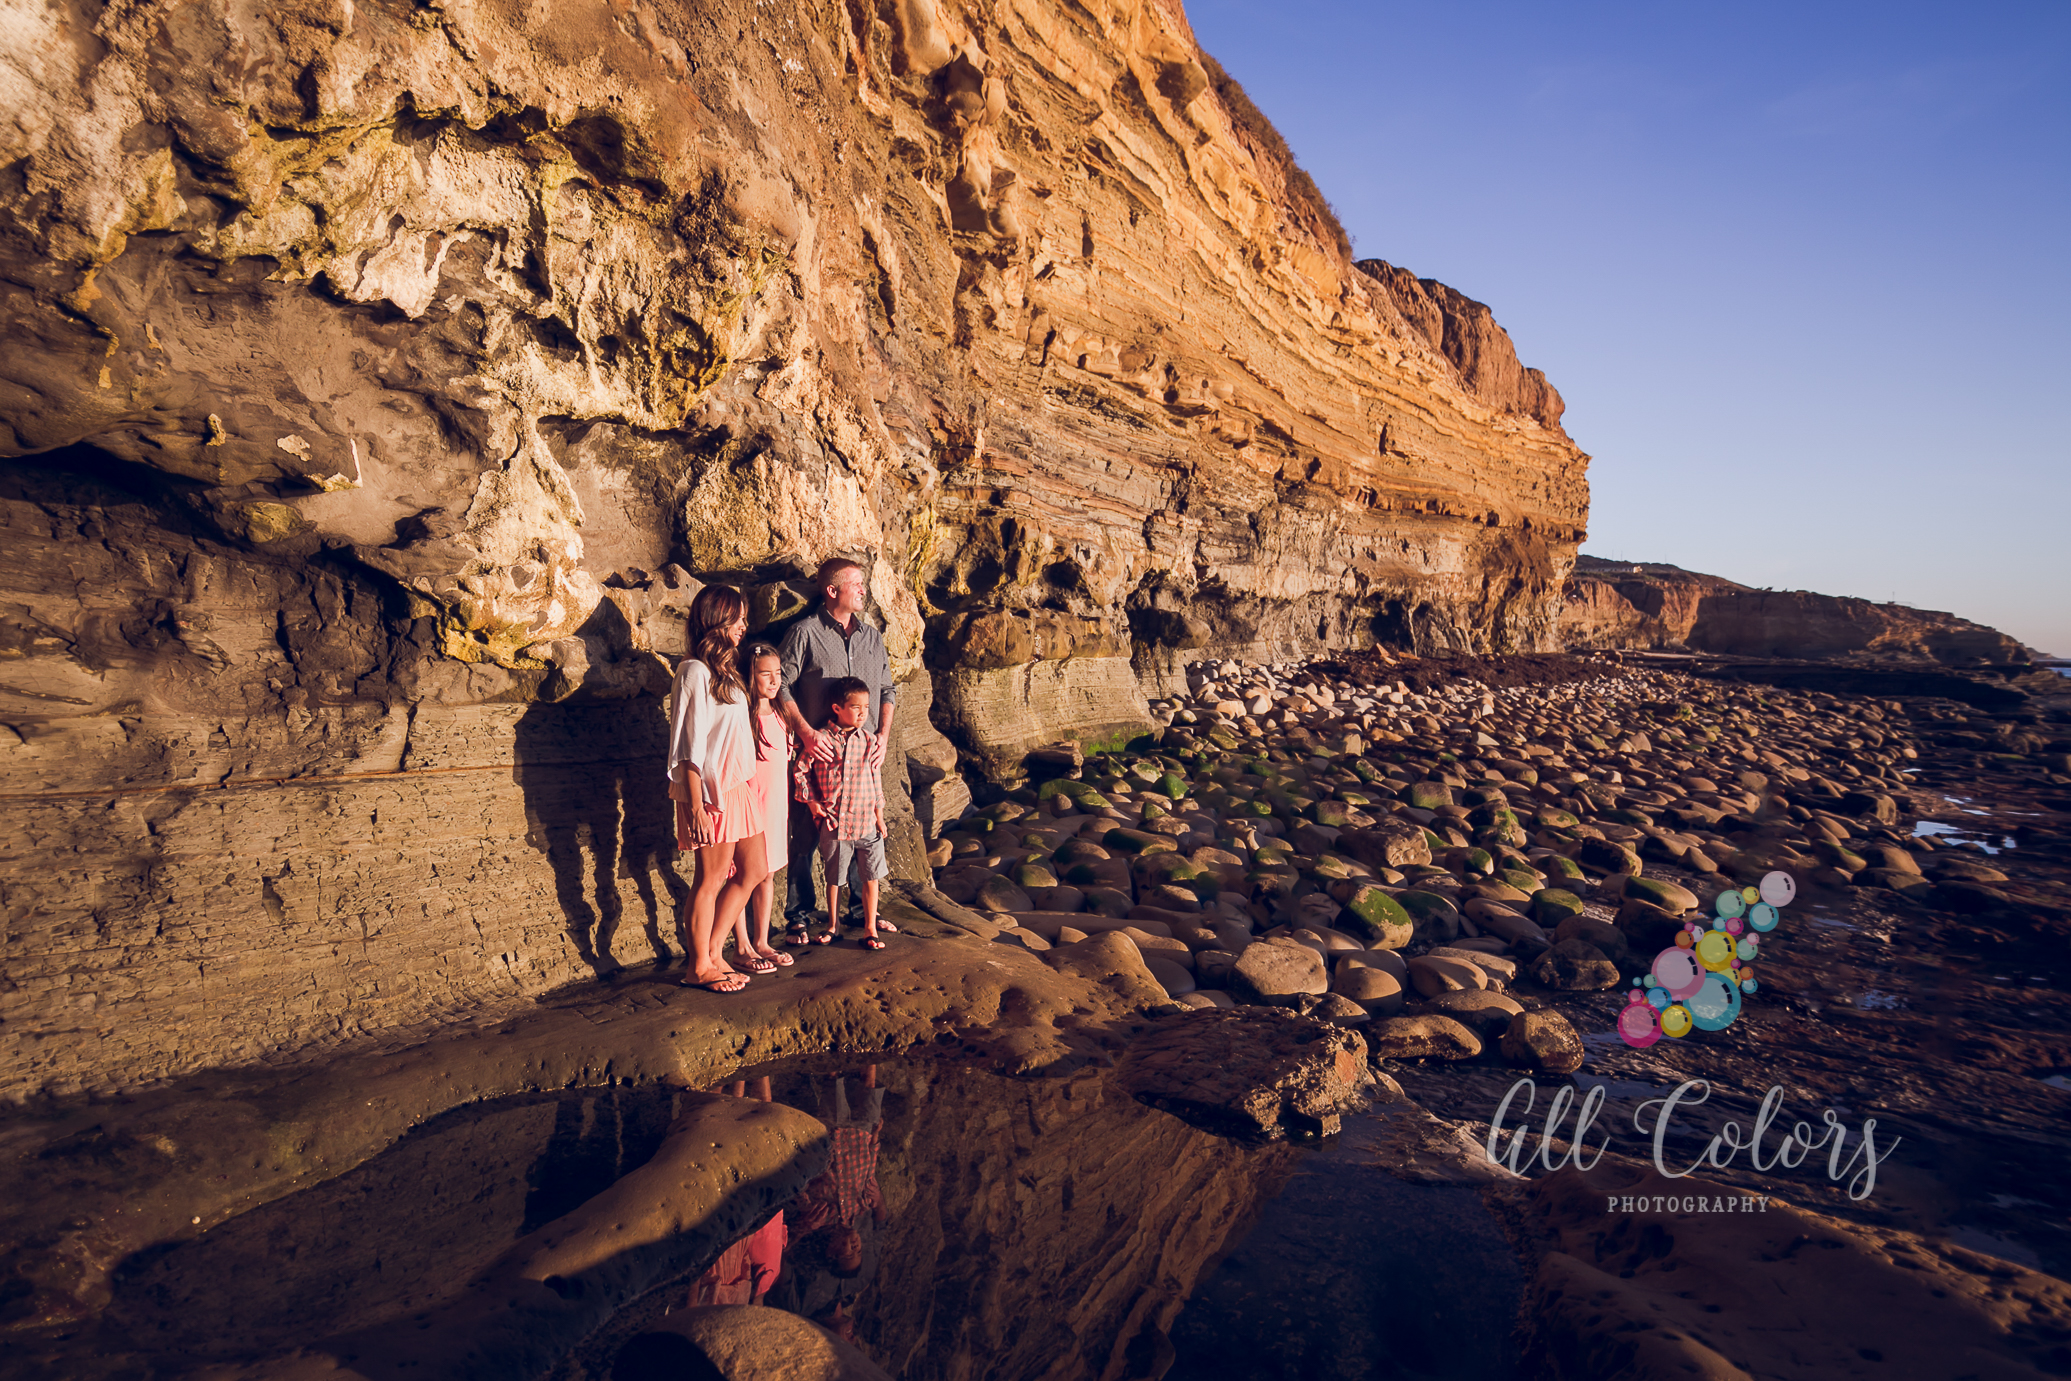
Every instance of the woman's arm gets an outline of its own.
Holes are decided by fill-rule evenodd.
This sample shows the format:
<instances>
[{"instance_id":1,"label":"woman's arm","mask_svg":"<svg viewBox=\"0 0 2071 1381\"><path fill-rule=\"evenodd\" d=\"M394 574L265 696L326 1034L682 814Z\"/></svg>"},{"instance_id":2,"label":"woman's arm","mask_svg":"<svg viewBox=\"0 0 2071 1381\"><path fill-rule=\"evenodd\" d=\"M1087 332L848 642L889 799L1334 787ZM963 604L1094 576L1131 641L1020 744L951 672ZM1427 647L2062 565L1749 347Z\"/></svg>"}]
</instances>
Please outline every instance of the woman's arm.
<instances>
[{"instance_id":1,"label":"woman's arm","mask_svg":"<svg viewBox=\"0 0 2071 1381\"><path fill-rule=\"evenodd\" d=\"M681 770L685 780L688 810L691 818L691 830L693 841L700 846L710 843L717 833L704 798L702 775L695 769L686 765Z\"/></svg>"}]
</instances>

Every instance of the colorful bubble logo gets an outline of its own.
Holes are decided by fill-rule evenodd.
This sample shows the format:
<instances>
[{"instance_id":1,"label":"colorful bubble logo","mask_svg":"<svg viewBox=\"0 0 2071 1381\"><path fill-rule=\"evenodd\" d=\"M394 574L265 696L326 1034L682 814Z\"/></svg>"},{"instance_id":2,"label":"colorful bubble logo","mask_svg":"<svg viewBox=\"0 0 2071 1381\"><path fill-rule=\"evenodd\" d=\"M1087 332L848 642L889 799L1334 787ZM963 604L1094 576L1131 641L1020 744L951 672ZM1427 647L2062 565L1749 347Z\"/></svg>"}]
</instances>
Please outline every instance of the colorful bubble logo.
<instances>
[{"instance_id":1,"label":"colorful bubble logo","mask_svg":"<svg viewBox=\"0 0 2071 1381\"><path fill-rule=\"evenodd\" d=\"M1787 873L1773 872L1764 877L1760 885L1724 890L1714 900L1712 917L1705 922L1690 922L1676 935L1674 945L1661 951L1632 991L1616 1025L1621 1038L1634 1048L1646 1048L1663 1036L1678 1040L1694 1030L1709 1032L1724 1030L1743 1012L1745 997L1758 991L1753 962L1761 955L1763 938L1779 926L1781 909L1796 899L1796 883Z\"/></svg>"},{"instance_id":2,"label":"colorful bubble logo","mask_svg":"<svg viewBox=\"0 0 2071 1381\"><path fill-rule=\"evenodd\" d=\"M1629 996L1628 1004L1618 1018L1618 1033L1627 1044L1636 1048L1645 1048L1657 1042L1661 1033L1659 1018L1655 1007L1640 992L1634 991Z\"/></svg>"}]
</instances>

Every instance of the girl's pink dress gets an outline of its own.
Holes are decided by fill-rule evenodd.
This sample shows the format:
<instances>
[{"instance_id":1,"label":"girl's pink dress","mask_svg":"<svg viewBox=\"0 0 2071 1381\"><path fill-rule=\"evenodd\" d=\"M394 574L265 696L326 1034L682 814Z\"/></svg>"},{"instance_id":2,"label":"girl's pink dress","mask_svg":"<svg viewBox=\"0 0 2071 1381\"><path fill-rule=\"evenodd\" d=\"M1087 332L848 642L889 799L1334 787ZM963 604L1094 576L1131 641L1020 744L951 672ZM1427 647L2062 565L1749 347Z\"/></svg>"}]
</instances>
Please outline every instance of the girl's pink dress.
<instances>
[{"instance_id":1,"label":"girl's pink dress","mask_svg":"<svg viewBox=\"0 0 2071 1381\"><path fill-rule=\"evenodd\" d=\"M787 864L789 802L790 742L787 730L780 716L772 713L758 715L758 727L767 746L756 744L756 752L766 755L757 760L755 780L763 795L763 832L768 852L768 870L772 876Z\"/></svg>"}]
</instances>

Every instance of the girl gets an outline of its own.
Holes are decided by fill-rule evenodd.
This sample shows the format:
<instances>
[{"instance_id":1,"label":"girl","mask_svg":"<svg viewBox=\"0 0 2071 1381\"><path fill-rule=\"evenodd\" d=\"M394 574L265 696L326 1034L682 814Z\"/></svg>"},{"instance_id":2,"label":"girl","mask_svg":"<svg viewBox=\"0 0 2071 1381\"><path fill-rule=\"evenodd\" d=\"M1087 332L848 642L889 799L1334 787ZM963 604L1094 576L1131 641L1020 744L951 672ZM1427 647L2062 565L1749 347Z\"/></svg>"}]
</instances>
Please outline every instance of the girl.
<instances>
[{"instance_id":1,"label":"girl","mask_svg":"<svg viewBox=\"0 0 2071 1381\"><path fill-rule=\"evenodd\" d=\"M723 962L715 941L744 909L750 894L768 877L768 854L762 838L764 808L756 777L756 759L746 691L736 666L736 649L746 626L745 599L732 587L713 585L702 588L691 607L687 631L692 650L679 667L674 684L669 762L670 794L675 803L678 847L695 851L696 879L680 919L690 963L682 984L722 994L740 991L749 979Z\"/></svg>"},{"instance_id":2,"label":"girl","mask_svg":"<svg viewBox=\"0 0 2071 1381\"><path fill-rule=\"evenodd\" d=\"M778 693L781 685L781 657L775 648L758 642L747 649L749 715L756 746L756 779L764 798L763 837L767 845L767 876L754 888L749 907L754 919L754 939L749 935L749 910L736 922L736 949L752 972L763 973L794 964L791 956L771 946L769 938L775 873L787 864L790 764L793 753L789 733L779 711Z\"/></svg>"}]
</instances>

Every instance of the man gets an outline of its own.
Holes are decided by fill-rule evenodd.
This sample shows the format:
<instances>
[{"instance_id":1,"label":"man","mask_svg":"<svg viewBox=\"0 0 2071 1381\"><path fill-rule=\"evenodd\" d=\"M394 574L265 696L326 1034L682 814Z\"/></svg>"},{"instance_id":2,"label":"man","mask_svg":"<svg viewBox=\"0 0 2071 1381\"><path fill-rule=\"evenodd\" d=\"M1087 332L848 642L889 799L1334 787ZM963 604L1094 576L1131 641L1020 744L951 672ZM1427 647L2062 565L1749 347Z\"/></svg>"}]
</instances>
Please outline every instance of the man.
<instances>
[{"instance_id":1,"label":"man","mask_svg":"<svg viewBox=\"0 0 2071 1381\"><path fill-rule=\"evenodd\" d=\"M875 719L869 763L880 770L889 744L897 695L882 634L860 618L867 601L866 573L858 562L835 557L823 563L813 580L823 599L822 607L793 626L781 641L782 687L779 694L780 712L800 743L801 752L826 762L835 750L814 727L827 722L829 686L836 680L851 676L863 682L872 698L866 724ZM798 944L806 932L809 917L820 908L810 876L819 833L806 805L794 800L790 806L785 907L788 938Z\"/></svg>"}]
</instances>

